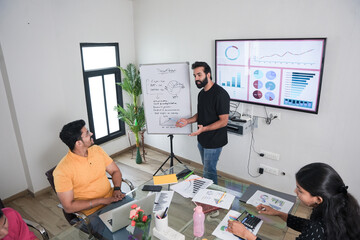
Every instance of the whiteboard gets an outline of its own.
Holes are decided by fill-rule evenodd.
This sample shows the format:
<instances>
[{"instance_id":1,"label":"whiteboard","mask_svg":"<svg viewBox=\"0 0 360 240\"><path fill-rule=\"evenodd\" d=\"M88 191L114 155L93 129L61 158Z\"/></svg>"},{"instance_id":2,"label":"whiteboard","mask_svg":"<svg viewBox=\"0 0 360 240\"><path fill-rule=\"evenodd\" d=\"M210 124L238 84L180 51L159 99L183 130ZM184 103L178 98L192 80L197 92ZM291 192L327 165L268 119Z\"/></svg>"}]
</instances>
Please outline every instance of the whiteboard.
<instances>
[{"instance_id":1,"label":"whiteboard","mask_svg":"<svg viewBox=\"0 0 360 240\"><path fill-rule=\"evenodd\" d=\"M191 134L191 124L181 128L176 127L175 125L178 119L191 117L190 81L189 70L189 62L183 63L146 64L140 66L140 73L142 89L144 100L144 106L147 130L148 134Z\"/></svg>"}]
</instances>

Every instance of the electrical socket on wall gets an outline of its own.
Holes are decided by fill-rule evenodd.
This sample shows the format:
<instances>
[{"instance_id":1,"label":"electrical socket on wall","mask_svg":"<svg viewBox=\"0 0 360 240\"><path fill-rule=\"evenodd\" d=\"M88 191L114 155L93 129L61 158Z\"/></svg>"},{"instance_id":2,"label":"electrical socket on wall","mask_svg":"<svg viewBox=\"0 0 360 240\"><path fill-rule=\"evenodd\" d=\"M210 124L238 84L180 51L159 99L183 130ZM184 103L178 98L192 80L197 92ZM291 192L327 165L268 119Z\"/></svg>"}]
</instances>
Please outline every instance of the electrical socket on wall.
<instances>
[{"instance_id":1,"label":"electrical socket on wall","mask_svg":"<svg viewBox=\"0 0 360 240\"><path fill-rule=\"evenodd\" d=\"M263 164L260 164L260 168L263 168L264 170L264 172L266 172L270 174L277 175L277 177L280 173L280 170L276 168L271 167Z\"/></svg>"},{"instance_id":2,"label":"electrical socket on wall","mask_svg":"<svg viewBox=\"0 0 360 240\"><path fill-rule=\"evenodd\" d=\"M270 159L279 161L280 159L280 154L275 153L264 150L259 151L265 155L263 157Z\"/></svg>"}]
</instances>

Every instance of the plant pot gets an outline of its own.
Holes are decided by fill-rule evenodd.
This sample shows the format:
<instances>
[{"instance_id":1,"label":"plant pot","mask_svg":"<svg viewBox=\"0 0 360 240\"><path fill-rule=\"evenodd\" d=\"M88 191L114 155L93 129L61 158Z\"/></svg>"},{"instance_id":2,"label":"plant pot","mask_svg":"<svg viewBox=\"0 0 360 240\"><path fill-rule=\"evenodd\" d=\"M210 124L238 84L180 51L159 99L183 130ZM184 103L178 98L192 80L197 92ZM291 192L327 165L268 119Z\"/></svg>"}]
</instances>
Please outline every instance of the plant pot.
<instances>
[{"instance_id":1,"label":"plant pot","mask_svg":"<svg viewBox=\"0 0 360 240\"><path fill-rule=\"evenodd\" d=\"M140 152L140 147L136 147L137 149L136 158L136 162L137 164L141 164L142 162L142 158Z\"/></svg>"}]
</instances>

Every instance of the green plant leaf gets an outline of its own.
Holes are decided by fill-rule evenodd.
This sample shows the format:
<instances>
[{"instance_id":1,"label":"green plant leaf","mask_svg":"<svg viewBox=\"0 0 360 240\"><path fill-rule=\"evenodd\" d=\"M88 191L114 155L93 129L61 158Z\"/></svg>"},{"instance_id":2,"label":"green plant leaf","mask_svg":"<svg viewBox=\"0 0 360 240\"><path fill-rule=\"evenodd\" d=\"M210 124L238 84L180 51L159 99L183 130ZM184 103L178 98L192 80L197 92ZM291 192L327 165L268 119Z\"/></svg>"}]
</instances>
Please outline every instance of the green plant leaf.
<instances>
[{"instance_id":1,"label":"green plant leaf","mask_svg":"<svg viewBox=\"0 0 360 240\"><path fill-rule=\"evenodd\" d=\"M121 70L123 78L121 83L117 83L122 89L128 93L132 100L132 103L127 103L125 108L119 105L113 108L118 112L118 118L126 123L129 127L131 131L135 134L136 140L136 145L139 146L139 133L144 127L146 122L143 104L139 105L139 97L142 93L141 84L140 72L133 63L129 63L126 68L118 67Z\"/></svg>"}]
</instances>

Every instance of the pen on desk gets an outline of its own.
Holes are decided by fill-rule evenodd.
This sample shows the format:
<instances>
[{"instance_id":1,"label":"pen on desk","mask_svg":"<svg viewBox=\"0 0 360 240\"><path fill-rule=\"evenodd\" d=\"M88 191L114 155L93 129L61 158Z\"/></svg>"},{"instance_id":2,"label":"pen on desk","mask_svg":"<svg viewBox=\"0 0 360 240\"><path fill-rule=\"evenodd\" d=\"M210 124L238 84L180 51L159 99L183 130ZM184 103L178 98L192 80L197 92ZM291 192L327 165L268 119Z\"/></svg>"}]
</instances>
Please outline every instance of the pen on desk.
<instances>
[{"instance_id":1,"label":"pen on desk","mask_svg":"<svg viewBox=\"0 0 360 240\"><path fill-rule=\"evenodd\" d=\"M188 179L184 181L192 181L202 179L204 177L200 177L198 178Z\"/></svg>"},{"instance_id":2,"label":"pen on desk","mask_svg":"<svg viewBox=\"0 0 360 240\"><path fill-rule=\"evenodd\" d=\"M225 197L226 193L225 191L219 200L218 200L217 204L219 204L224 197Z\"/></svg>"},{"instance_id":3,"label":"pen on desk","mask_svg":"<svg viewBox=\"0 0 360 240\"><path fill-rule=\"evenodd\" d=\"M167 213L168 208L167 206L162 217L163 218L167 217L166 216L166 212Z\"/></svg>"}]
</instances>

